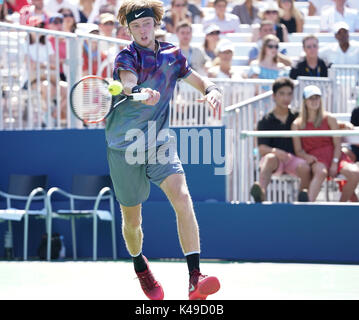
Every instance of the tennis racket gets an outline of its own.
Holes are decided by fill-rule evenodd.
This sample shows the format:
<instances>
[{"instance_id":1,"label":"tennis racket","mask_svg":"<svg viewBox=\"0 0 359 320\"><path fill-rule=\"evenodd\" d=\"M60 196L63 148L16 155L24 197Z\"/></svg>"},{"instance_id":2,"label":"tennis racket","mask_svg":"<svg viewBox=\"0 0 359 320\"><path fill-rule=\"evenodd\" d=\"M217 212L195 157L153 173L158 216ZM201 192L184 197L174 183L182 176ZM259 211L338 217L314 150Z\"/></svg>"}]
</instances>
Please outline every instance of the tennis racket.
<instances>
[{"instance_id":1,"label":"tennis racket","mask_svg":"<svg viewBox=\"0 0 359 320\"><path fill-rule=\"evenodd\" d=\"M141 101L149 98L149 93L136 93L129 95L121 94L114 96L109 92L108 87L110 83L107 80L97 76L86 76L78 81L71 89L70 96L70 107L75 116L86 124L94 123L98 123L104 120L118 105L127 100Z\"/></svg>"}]
</instances>

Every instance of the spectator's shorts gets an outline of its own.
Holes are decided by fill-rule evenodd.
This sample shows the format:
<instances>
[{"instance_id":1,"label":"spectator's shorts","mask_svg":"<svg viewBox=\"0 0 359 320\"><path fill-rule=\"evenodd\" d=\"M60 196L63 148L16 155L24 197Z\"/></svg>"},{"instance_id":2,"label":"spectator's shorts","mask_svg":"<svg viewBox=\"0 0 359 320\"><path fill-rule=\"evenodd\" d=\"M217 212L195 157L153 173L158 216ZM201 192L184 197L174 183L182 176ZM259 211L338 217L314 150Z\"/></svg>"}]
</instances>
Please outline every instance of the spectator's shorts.
<instances>
[{"instance_id":1,"label":"spectator's shorts","mask_svg":"<svg viewBox=\"0 0 359 320\"><path fill-rule=\"evenodd\" d=\"M146 150L144 158L145 162L140 161L136 163L129 161L125 151L121 151L108 148L107 155L110 171L116 197L120 204L129 207L137 205L147 200L150 192L150 181L159 186L169 176L173 174L184 173L183 167L175 149L175 152L169 152L169 144L174 142L169 142L160 146L155 150Z\"/></svg>"},{"instance_id":2,"label":"spectator's shorts","mask_svg":"<svg viewBox=\"0 0 359 320\"><path fill-rule=\"evenodd\" d=\"M303 159L295 156L296 155L290 154L290 158L288 161L284 162L279 160L279 164L277 169L276 170L273 174L274 175L290 174L289 175L297 176L296 170L298 166L299 166L306 163L307 162ZM260 163L260 167L262 167L265 157L265 156L261 158Z\"/></svg>"}]
</instances>

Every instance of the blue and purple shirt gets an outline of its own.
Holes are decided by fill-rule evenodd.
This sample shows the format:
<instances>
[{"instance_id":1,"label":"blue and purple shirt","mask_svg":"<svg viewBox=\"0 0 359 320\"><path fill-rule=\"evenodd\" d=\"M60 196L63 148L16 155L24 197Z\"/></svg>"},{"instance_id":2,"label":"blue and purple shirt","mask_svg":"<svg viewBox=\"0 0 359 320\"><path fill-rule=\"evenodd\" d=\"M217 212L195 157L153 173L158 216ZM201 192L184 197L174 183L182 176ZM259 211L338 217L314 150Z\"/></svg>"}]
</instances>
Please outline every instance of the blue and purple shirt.
<instances>
[{"instance_id":1,"label":"blue and purple shirt","mask_svg":"<svg viewBox=\"0 0 359 320\"><path fill-rule=\"evenodd\" d=\"M179 48L169 43L156 41L158 46L157 52L147 48L142 47L134 42L120 52L115 59L114 68L114 79L119 80L119 71L124 70L132 72L137 76L139 86L145 88L151 88L158 91L161 95L158 103L153 106L142 104L141 102L128 100L118 106L108 117L106 123L106 137L108 148L124 151L135 141L126 141L125 137L127 132L132 129L142 130L146 139L146 151L148 147L148 134L155 124L156 132L156 137L160 130L169 128L169 104L172 97L177 80L185 78L190 75L192 71L181 51ZM152 124L152 127L148 128L149 120ZM166 142L166 141L156 143L159 145Z\"/></svg>"}]
</instances>

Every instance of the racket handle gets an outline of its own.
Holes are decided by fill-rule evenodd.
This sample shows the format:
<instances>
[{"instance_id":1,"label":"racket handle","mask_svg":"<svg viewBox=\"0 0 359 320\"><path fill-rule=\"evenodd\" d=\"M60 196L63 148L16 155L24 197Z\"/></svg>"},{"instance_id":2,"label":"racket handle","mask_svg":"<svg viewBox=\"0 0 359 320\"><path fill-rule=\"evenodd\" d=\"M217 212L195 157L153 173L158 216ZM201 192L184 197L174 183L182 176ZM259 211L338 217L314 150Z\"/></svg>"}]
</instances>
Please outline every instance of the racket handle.
<instances>
[{"instance_id":1,"label":"racket handle","mask_svg":"<svg viewBox=\"0 0 359 320\"><path fill-rule=\"evenodd\" d=\"M137 93L134 93L130 95L131 99L131 100L138 101L147 100L149 97L150 96L148 92L141 92Z\"/></svg>"}]
</instances>

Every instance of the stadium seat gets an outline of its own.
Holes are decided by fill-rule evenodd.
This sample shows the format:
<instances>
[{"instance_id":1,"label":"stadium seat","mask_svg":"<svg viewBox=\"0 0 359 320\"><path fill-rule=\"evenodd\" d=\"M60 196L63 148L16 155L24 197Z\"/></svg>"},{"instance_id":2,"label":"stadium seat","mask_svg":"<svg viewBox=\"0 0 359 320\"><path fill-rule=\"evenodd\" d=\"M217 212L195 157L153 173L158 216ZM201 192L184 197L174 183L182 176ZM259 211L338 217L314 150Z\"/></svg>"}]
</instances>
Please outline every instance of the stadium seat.
<instances>
[{"instance_id":1,"label":"stadium seat","mask_svg":"<svg viewBox=\"0 0 359 320\"><path fill-rule=\"evenodd\" d=\"M89 175L73 175L72 191L71 194L57 187L54 187L49 190L47 194L47 200L49 220L49 234L51 231L53 218L66 219L71 220L72 235L73 255L75 261L77 258L77 250L76 241L75 220L77 218L93 218L93 260L97 261L97 234L98 230L97 225L97 219L111 222L112 239L113 259L117 258L116 244L115 221L114 199L111 180L108 175L103 176ZM53 195L57 193L68 199L70 207L69 209L61 209L53 210ZM99 206L102 200L108 200L109 202L110 210L100 210ZM84 209L75 206L75 201L79 202L80 201L89 208L89 203L93 203L90 209Z\"/></svg>"},{"instance_id":2,"label":"stadium seat","mask_svg":"<svg viewBox=\"0 0 359 320\"><path fill-rule=\"evenodd\" d=\"M47 185L47 175L25 175L11 174L9 180L9 187L7 193L0 190L0 197L5 198L6 202L6 209L0 210L0 222L8 221L8 231L12 238L12 221L20 222L24 216L24 235L23 258L26 261L28 257L28 237L29 215L34 215L47 218L46 205L46 193L45 189ZM39 210L30 210L33 201L43 201L43 208ZM16 201L16 205L19 201L23 202L26 201L24 209L14 208L12 205L12 201ZM48 246L49 248L50 241L48 241Z\"/></svg>"}]
</instances>

